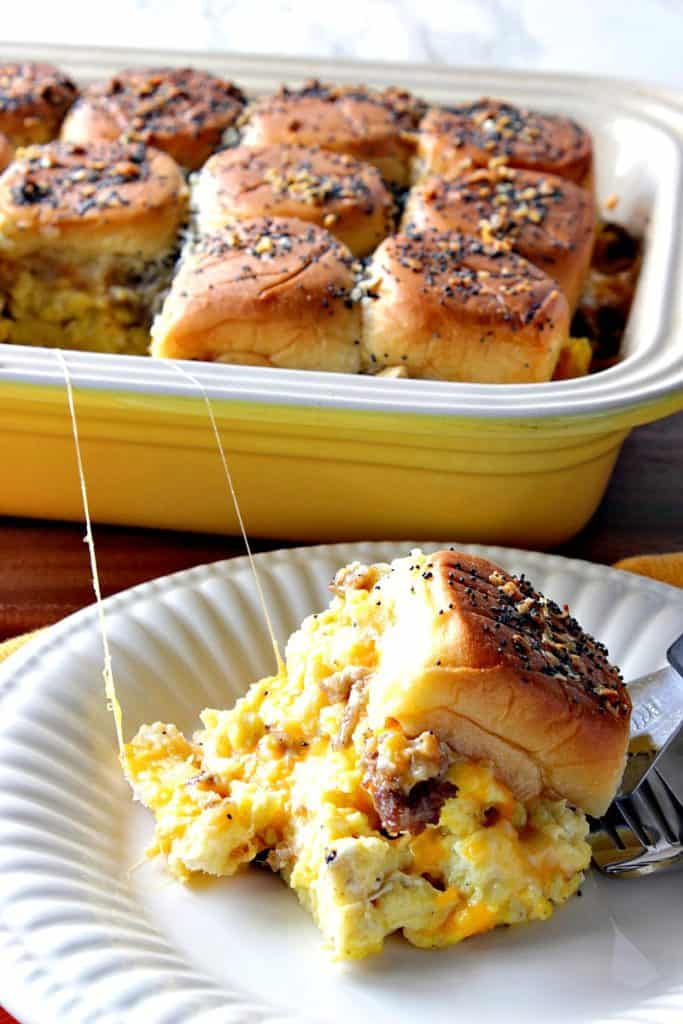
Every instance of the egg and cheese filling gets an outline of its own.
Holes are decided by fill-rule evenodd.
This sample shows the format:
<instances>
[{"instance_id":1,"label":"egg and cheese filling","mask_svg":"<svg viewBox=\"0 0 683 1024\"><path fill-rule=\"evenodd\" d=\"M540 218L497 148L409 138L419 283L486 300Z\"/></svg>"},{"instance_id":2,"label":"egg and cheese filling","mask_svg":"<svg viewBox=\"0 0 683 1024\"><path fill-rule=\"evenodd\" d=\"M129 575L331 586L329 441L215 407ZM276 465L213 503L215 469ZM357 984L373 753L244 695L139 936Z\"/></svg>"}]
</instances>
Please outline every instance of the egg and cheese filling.
<instances>
[{"instance_id":1,"label":"egg and cheese filling","mask_svg":"<svg viewBox=\"0 0 683 1024\"><path fill-rule=\"evenodd\" d=\"M7 257L0 258L0 290L3 296L3 306L0 321L0 340L16 344L53 346L111 353L146 354L149 348L151 321L170 283L176 253L172 253L164 258L149 260L127 258L117 261L107 258L86 263L43 256L24 260L21 267Z\"/></svg>"},{"instance_id":2,"label":"egg and cheese filling","mask_svg":"<svg viewBox=\"0 0 683 1024\"><path fill-rule=\"evenodd\" d=\"M542 919L577 890L590 859L585 816L562 800L536 799L523 804L496 778L491 764L464 759L445 749L432 732L409 738L391 718L379 728L367 718L367 692L388 615L372 586L335 597L327 611L310 617L290 639L282 673L256 682L231 710L205 710L201 716L203 728L189 741L172 725L144 725L124 752L124 767L137 797L155 813L156 831L148 854L164 856L172 874L185 881L197 872L228 876L257 859L282 875L314 917L335 959L360 958L380 950L386 936L398 931L418 947L443 947L499 925Z\"/></svg>"}]
</instances>

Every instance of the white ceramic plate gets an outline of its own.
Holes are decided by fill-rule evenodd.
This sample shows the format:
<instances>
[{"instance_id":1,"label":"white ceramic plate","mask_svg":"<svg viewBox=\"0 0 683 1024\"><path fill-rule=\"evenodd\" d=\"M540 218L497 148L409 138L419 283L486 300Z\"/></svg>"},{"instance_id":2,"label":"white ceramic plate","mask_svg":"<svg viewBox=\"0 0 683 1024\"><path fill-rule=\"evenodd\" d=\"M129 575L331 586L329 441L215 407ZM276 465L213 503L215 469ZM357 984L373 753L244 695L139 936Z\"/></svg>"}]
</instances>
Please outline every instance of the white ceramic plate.
<instances>
[{"instance_id":1,"label":"white ceramic plate","mask_svg":"<svg viewBox=\"0 0 683 1024\"><path fill-rule=\"evenodd\" d=\"M112 723L102 696L100 643L92 607L62 622L0 669L0 1000L25 1024L120 1024L274 1024L280 1022L372 1020L374 1024L487 1022L565 1024L605 1021L680 1024L683 1013L683 874L632 881L607 881L591 873L582 892L548 922L495 931L442 952L418 951L399 939L389 941L382 956L357 965L332 965L321 950L319 934L290 891L263 871L188 888L169 882L158 863L133 869L152 830L151 816L133 802L117 768ZM166 719L192 730L201 707L229 705L251 680L271 670L273 661L245 559L195 569L141 586L107 601L115 670L128 737L143 720ZM474 548L514 571L522 571L558 602L568 601L583 624L605 642L628 678L661 665L666 647L683 625L683 593L627 574L557 557L508 550ZM327 604L326 584L336 568L350 559L387 559L407 551L407 544L382 543L277 551L257 558L278 635L283 640L306 613Z\"/></svg>"}]
</instances>

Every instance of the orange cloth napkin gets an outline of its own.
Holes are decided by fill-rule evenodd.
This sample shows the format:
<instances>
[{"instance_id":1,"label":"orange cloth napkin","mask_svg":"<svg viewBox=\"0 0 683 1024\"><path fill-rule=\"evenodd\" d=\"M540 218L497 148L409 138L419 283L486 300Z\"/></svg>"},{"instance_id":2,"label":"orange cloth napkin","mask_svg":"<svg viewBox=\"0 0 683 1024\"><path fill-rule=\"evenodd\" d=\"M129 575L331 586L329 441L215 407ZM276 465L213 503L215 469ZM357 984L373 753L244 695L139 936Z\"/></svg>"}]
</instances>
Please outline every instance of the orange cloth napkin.
<instances>
[{"instance_id":1,"label":"orange cloth napkin","mask_svg":"<svg viewBox=\"0 0 683 1024\"><path fill-rule=\"evenodd\" d=\"M0 644L0 662L2 662L31 639L39 634L43 630L36 630L10 639Z\"/></svg>"},{"instance_id":2,"label":"orange cloth napkin","mask_svg":"<svg viewBox=\"0 0 683 1024\"><path fill-rule=\"evenodd\" d=\"M675 586L683 588L683 552L678 552L650 555L640 555L623 559L615 563L615 568L624 570ZM0 662L2 662L32 638L37 635L43 630L37 630L33 632L15 637L0 644Z\"/></svg>"},{"instance_id":3,"label":"orange cloth napkin","mask_svg":"<svg viewBox=\"0 0 683 1024\"><path fill-rule=\"evenodd\" d=\"M615 563L615 568L624 570L654 579L664 583L683 588L683 552L635 556L623 559Z\"/></svg>"}]
</instances>

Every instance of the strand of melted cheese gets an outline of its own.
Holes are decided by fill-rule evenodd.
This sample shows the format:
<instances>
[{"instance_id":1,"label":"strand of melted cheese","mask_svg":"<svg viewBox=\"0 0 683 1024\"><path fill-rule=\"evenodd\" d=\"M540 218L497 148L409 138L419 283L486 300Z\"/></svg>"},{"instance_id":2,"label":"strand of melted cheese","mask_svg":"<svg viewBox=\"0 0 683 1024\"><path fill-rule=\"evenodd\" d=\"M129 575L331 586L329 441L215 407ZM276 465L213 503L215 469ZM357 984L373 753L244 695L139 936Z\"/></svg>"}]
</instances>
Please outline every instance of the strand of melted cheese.
<instances>
[{"instance_id":1,"label":"strand of melted cheese","mask_svg":"<svg viewBox=\"0 0 683 1024\"><path fill-rule=\"evenodd\" d=\"M283 668L283 662L275 634L248 537L232 476L210 399L202 383L193 375L187 371L176 362L171 362L172 367L195 388L199 391L204 401L213 434L220 456L227 485L246 550L253 578L275 656L278 674Z\"/></svg>"},{"instance_id":2,"label":"strand of melted cheese","mask_svg":"<svg viewBox=\"0 0 683 1024\"><path fill-rule=\"evenodd\" d=\"M116 694L105 612L102 597L98 567L90 514L87 488L83 465L71 376L63 352L57 348L56 353L64 376L81 493L86 530L84 540L88 547L93 586L96 600L99 629L104 655L103 675L105 691L109 708L114 716L119 753L123 757L124 746L121 707Z\"/></svg>"}]
</instances>

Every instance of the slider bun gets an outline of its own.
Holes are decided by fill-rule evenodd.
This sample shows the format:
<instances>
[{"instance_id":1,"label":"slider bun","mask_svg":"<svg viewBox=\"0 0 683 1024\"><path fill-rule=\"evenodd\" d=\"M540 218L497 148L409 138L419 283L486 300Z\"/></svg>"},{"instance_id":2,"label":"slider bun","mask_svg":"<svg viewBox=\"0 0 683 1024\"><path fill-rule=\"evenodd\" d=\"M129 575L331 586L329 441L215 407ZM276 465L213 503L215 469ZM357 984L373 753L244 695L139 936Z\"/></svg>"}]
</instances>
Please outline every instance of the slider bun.
<instances>
[{"instance_id":1,"label":"slider bun","mask_svg":"<svg viewBox=\"0 0 683 1024\"><path fill-rule=\"evenodd\" d=\"M397 235L386 239L376 251L367 270L367 296L363 301L363 367L376 371L388 366L406 366L408 376L482 383L518 383L550 380L562 347L568 339L568 304L553 279L518 255L483 245L478 239L458 234L427 231L413 235Z\"/></svg>"},{"instance_id":2,"label":"slider bun","mask_svg":"<svg viewBox=\"0 0 683 1024\"><path fill-rule=\"evenodd\" d=\"M244 96L233 84L203 71L187 68L125 69L107 82L90 87L71 111L63 126L61 137L67 141L83 144L95 141L138 140L169 153L183 168L197 169L221 143L224 132L233 125L243 108Z\"/></svg>"},{"instance_id":3,"label":"slider bun","mask_svg":"<svg viewBox=\"0 0 683 1024\"><path fill-rule=\"evenodd\" d=\"M4 170L12 160L14 155L14 147L8 138L4 134L0 133L0 172Z\"/></svg>"},{"instance_id":4,"label":"slider bun","mask_svg":"<svg viewBox=\"0 0 683 1024\"><path fill-rule=\"evenodd\" d=\"M282 144L228 149L211 157L200 173L194 194L199 230L205 232L219 228L231 221L264 216L293 217L325 227L358 256L368 254L393 228L394 201L385 186L377 169L344 154L300 146Z\"/></svg>"},{"instance_id":5,"label":"slider bun","mask_svg":"<svg viewBox=\"0 0 683 1024\"><path fill-rule=\"evenodd\" d=\"M47 142L58 135L60 126L67 111L78 96L78 89L72 80L52 65L45 63L24 62L0 64L0 131L16 146Z\"/></svg>"},{"instance_id":6,"label":"slider bun","mask_svg":"<svg viewBox=\"0 0 683 1024\"><path fill-rule=\"evenodd\" d=\"M555 174L585 187L592 187L592 143L589 133L569 118L529 111L500 100L484 98L473 103L451 108L434 108L427 113L421 124L418 140L417 168L420 174L454 175L469 165L487 166L492 159L500 160L513 167Z\"/></svg>"},{"instance_id":7,"label":"slider bun","mask_svg":"<svg viewBox=\"0 0 683 1024\"><path fill-rule=\"evenodd\" d=\"M457 754L492 762L496 773L523 802L535 797L563 798L591 815L602 815L614 796L622 775L629 738L630 700L617 669L608 662L606 649L585 633L570 615L535 591L527 580L514 578L487 560L452 551L441 551L433 555L398 560L382 579L380 597L391 608L390 623L382 638L379 665L371 684L368 713L372 729L381 729L389 718L397 721L410 738L430 729Z\"/></svg>"},{"instance_id":8,"label":"slider bun","mask_svg":"<svg viewBox=\"0 0 683 1024\"><path fill-rule=\"evenodd\" d=\"M375 165L386 180L404 185L410 180L410 163L415 151L415 132L425 108L424 104L406 92L393 87L380 92L361 86L334 86L311 80L298 91L282 87L278 93L257 99L245 112L242 140L246 145L266 145L274 143L288 143L306 146L317 145L324 149L341 152Z\"/></svg>"},{"instance_id":9,"label":"slider bun","mask_svg":"<svg viewBox=\"0 0 683 1024\"><path fill-rule=\"evenodd\" d=\"M87 147L54 142L43 146L24 148L0 178L0 250L11 250L13 255L34 251L42 245L47 249L59 246L85 258L111 253L152 257L173 245L178 227L185 215L187 200L187 188L180 170L169 156L138 144L96 144Z\"/></svg>"},{"instance_id":10,"label":"slider bun","mask_svg":"<svg viewBox=\"0 0 683 1024\"><path fill-rule=\"evenodd\" d=\"M428 177L411 190L402 223L416 230L453 231L480 237L486 243L498 243L518 253L544 271L558 283L572 309L576 308L590 263L595 234L596 210L592 193L566 180L553 175L498 166L478 169L454 178Z\"/></svg>"},{"instance_id":11,"label":"slider bun","mask_svg":"<svg viewBox=\"0 0 683 1024\"><path fill-rule=\"evenodd\" d=\"M340 242L320 227L292 218L260 218L238 222L222 231L202 236L183 259L170 292L152 328L152 354L159 357L208 360L255 365L344 372L357 372L359 363L360 313L350 297L354 284L351 254Z\"/></svg>"}]
</instances>

